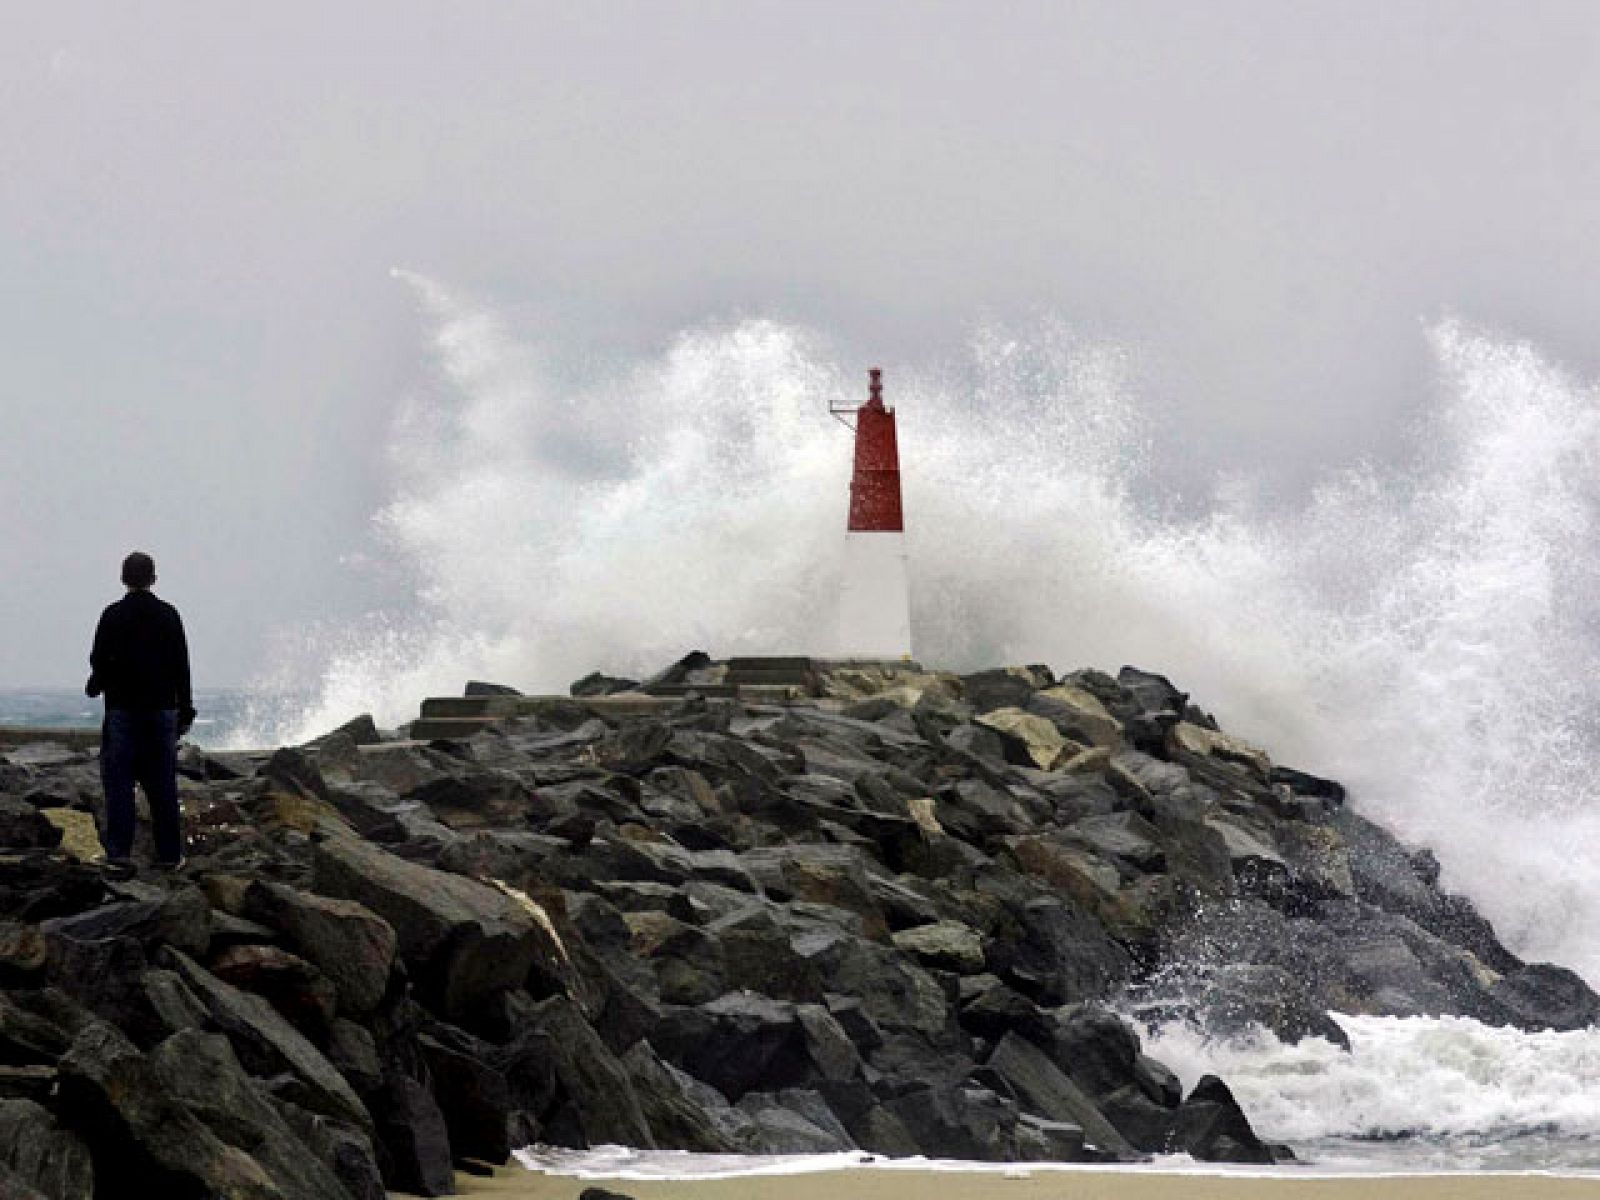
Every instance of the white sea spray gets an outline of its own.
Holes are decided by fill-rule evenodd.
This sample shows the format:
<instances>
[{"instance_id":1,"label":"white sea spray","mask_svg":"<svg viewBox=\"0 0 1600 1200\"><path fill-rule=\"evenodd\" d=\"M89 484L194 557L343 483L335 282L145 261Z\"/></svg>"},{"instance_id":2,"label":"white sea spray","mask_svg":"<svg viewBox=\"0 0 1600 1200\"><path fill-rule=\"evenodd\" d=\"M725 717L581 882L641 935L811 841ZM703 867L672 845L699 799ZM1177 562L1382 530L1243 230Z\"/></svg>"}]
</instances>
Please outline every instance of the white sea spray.
<instances>
[{"instance_id":1,"label":"white sea spray","mask_svg":"<svg viewBox=\"0 0 1600 1200\"><path fill-rule=\"evenodd\" d=\"M1462 1018L1340 1016L1336 1018L1352 1042L1349 1053L1318 1037L1287 1046L1265 1030L1234 1039L1214 1039L1178 1022L1145 1037L1145 1050L1176 1071L1187 1089L1209 1072L1225 1079L1257 1131L1265 1138L1287 1141L1318 1160L1426 1162L1463 1169L1479 1166L1600 1166L1600 1029L1530 1033Z\"/></svg>"},{"instance_id":2,"label":"white sea spray","mask_svg":"<svg viewBox=\"0 0 1600 1200\"><path fill-rule=\"evenodd\" d=\"M957 669L1009 662L1145 667L1169 674L1232 731L1269 748L1279 761L1344 780L1359 810L1439 853L1446 886L1467 892L1521 955L1569 964L1600 983L1600 811L1592 681L1600 676L1594 470L1600 449L1595 393L1521 346L1448 324L1430 332L1439 365L1438 400L1404 469L1342 469L1297 507L1261 508L1246 486L1227 487L1202 511L1174 509L1148 474L1156 431L1143 419L1124 353L1044 323L1024 332L983 331L960 362L890 369L889 397L899 407L917 655ZM836 362L818 335L758 319L685 331L660 356L573 380L490 309L408 274L431 330L438 385L409 402L392 435L393 497L374 520L379 544L415 577L415 610L320 634L308 653L323 686L311 710L260 738L307 736L367 710L389 725L412 718L423 695L453 693L471 676L555 691L593 667L638 676L697 646L715 654L827 650L847 489L849 438L824 415L827 402L857 398L860 372Z\"/></svg>"}]
</instances>

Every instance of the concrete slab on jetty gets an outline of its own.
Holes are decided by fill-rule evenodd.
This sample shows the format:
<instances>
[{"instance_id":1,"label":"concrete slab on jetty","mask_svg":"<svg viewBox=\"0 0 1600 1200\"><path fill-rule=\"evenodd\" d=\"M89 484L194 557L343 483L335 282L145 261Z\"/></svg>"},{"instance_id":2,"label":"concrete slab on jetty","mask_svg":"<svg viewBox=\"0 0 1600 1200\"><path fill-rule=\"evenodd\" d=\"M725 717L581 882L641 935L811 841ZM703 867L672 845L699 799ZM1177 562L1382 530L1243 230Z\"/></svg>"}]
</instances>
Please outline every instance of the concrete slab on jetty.
<instances>
[{"instance_id":1,"label":"concrete slab on jetty","mask_svg":"<svg viewBox=\"0 0 1600 1200\"><path fill-rule=\"evenodd\" d=\"M721 663L702 658L706 666L700 669L670 669L636 689L595 696L484 694L428 698L422 702L419 718L409 726L409 737L419 741L468 737L512 719L539 715L557 706L569 710L575 704L600 717L614 719L654 714L675 709L686 695L698 695L710 701L722 699L759 704L813 704L821 694L821 677L841 668L920 672L921 665L910 660L824 659L798 655L733 657Z\"/></svg>"},{"instance_id":2,"label":"concrete slab on jetty","mask_svg":"<svg viewBox=\"0 0 1600 1200\"><path fill-rule=\"evenodd\" d=\"M575 698L561 695L511 696L434 697L423 701L420 717L409 726L409 738L419 741L467 737L515 718L537 716L558 706L568 709L575 704L600 717L614 719L632 716L645 716L674 709L682 703L680 696L658 696L637 692L624 692L603 696Z\"/></svg>"}]
</instances>

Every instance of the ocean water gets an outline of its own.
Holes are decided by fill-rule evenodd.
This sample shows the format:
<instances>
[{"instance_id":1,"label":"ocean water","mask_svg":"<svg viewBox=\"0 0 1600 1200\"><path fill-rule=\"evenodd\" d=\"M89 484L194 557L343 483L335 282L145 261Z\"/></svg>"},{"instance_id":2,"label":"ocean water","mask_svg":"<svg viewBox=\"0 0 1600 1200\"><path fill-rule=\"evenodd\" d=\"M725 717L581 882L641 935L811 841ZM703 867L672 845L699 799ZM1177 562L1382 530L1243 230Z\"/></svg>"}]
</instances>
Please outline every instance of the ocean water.
<instances>
[{"instance_id":1,"label":"ocean water","mask_svg":"<svg viewBox=\"0 0 1600 1200\"><path fill-rule=\"evenodd\" d=\"M1391 464L1337 466L1295 502L1264 501L1245 465L1210 496L1176 502L1151 474L1151 448L1171 434L1142 405L1131 354L1044 321L1025 330L986 329L944 363L888 365L889 400L898 408L917 657L955 670L1012 661L1115 669L1127 662L1168 674L1231 731L1268 746L1277 761L1344 780L1358 809L1439 855L1445 886L1468 894L1521 956L1569 965L1600 986L1600 835L1600 556L1593 551L1600 508L1600 405L1595 388L1525 344L1446 322L1424 332L1438 368L1420 420ZM471 677L554 691L593 668L637 676L698 647L715 654L829 651L850 456L847 434L824 415L828 402L858 397L866 364L840 362L816 333L761 319L687 329L658 354L594 369L517 333L501 313L417 274L399 273L418 300L432 380L406 403L389 435L390 499L374 516L374 557L410 575L411 606L285 640L259 690L277 694L301 678L322 681L306 703L256 711L215 730L219 744L302 740L365 711L389 726L413 717L423 696L456 692ZM1348 1058L1261 1041L1228 1047L1158 1041L1192 1073L1215 1061L1264 1132L1328 1152L1419 1163L1489 1161L1500 1147L1526 1165L1594 1159L1585 1103L1600 1111L1600 1075L1588 1035L1525 1035L1442 1022L1392 1026L1355 1021Z\"/></svg>"},{"instance_id":2,"label":"ocean water","mask_svg":"<svg viewBox=\"0 0 1600 1200\"><path fill-rule=\"evenodd\" d=\"M303 694L267 692L250 689L200 689L195 691L196 722L187 739L204 748L274 745L271 732L299 721L311 698ZM43 688L0 688L0 724L69 729L99 728L103 714L102 701L86 698L80 690Z\"/></svg>"}]
</instances>

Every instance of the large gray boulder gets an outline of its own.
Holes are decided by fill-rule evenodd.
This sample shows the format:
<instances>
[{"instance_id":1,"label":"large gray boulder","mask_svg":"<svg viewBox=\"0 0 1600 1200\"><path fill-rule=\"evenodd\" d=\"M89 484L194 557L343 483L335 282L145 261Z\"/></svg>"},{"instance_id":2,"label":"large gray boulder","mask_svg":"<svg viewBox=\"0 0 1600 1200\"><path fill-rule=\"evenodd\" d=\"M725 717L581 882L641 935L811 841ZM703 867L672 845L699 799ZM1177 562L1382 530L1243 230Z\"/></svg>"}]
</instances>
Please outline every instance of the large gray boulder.
<instances>
[{"instance_id":1,"label":"large gray boulder","mask_svg":"<svg viewBox=\"0 0 1600 1200\"><path fill-rule=\"evenodd\" d=\"M170 891L143 883L123 883L116 890L119 900L40 923L46 938L67 937L79 941L95 941L118 937L133 937L150 950L161 944L169 944L191 955L203 955L210 941L212 924L211 910L204 895L194 886L182 886Z\"/></svg>"},{"instance_id":2,"label":"large gray boulder","mask_svg":"<svg viewBox=\"0 0 1600 1200\"><path fill-rule=\"evenodd\" d=\"M565 957L554 932L541 925L530 910L506 893L482 883L409 862L374 845L352 837L331 836L314 846L314 888L318 893L357 902L386 920L398 936L398 951L410 969L420 995L446 1019L469 1028L482 1018L483 1005L499 994L522 985L537 960Z\"/></svg>"},{"instance_id":3,"label":"large gray boulder","mask_svg":"<svg viewBox=\"0 0 1600 1200\"><path fill-rule=\"evenodd\" d=\"M696 1078L710 1084L735 1102L748 1091L784 1087L807 1082L813 1069L806 1034L795 1005L746 991L733 992L699 1007L664 1007L662 1023L651 1039L662 1056Z\"/></svg>"},{"instance_id":4,"label":"large gray boulder","mask_svg":"<svg viewBox=\"0 0 1600 1200\"><path fill-rule=\"evenodd\" d=\"M547 1052L554 1061L556 1077L567 1098L576 1128L585 1145L617 1144L655 1149L655 1142L627 1070L570 1000L552 996L533 1010L532 1019L536 1029L545 1037Z\"/></svg>"},{"instance_id":5,"label":"large gray boulder","mask_svg":"<svg viewBox=\"0 0 1600 1200\"><path fill-rule=\"evenodd\" d=\"M621 1058L654 1139L659 1145L699 1153L751 1153L759 1144L759 1130L749 1114L728 1104L722 1093L662 1060L647 1041L636 1042Z\"/></svg>"},{"instance_id":6,"label":"large gray boulder","mask_svg":"<svg viewBox=\"0 0 1600 1200\"><path fill-rule=\"evenodd\" d=\"M177 950L167 950L174 970L206 1009L213 1025L229 1036L246 1067L254 1074L266 1076L287 1072L295 1079L295 1101L312 1110L371 1129L372 1117L346 1081L321 1052L264 999L223 982Z\"/></svg>"},{"instance_id":7,"label":"large gray boulder","mask_svg":"<svg viewBox=\"0 0 1600 1200\"><path fill-rule=\"evenodd\" d=\"M389 1169L386 1181L392 1189L428 1197L455 1194L451 1146L444 1116L428 1089L415 1079L399 1073L390 1073L374 1099L377 1122L377 1135L384 1148Z\"/></svg>"},{"instance_id":8,"label":"large gray boulder","mask_svg":"<svg viewBox=\"0 0 1600 1200\"><path fill-rule=\"evenodd\" d=\"M1093 1098L1057 1067L1041 1049L1013 1033L1007 1033L997 1045L986 1063L987 1069L1003 1081L1024 1110L1053 1120L1078 1126L1089 1143L1117 1158L1129 1160L1139 1157L1137 1151L1101 1112Z\"/></svg>"},{"instance_id":9,"label":"large gray boulder","mask_svg":"<svg viewBox=\"0 0 1600 1200\"><path fill-rule=\"evenodd\" d=\"M225 1037L188 1030L174 1035L150 1054L150 1062L164 1088L222 1141L250 1155L268 1174L284 1196L296 1200L348 1200L343 1185L291 1130L256 1084L245 1072Z\"/></svg>"},{"instance_id":10,"label":"large gray boulder","mask_svg":"<svg viewBox=\"0 0 1600 1200\"><path fill-rule=\"evenodd\" d=\"M61 1062L60 1106L65 1119L86 1136L95 1154L98 1196L133 1199L159 1195L227 1197L231 1200L285 1200L286 1194L251 1155L218 1139L164 1084L151 1063L115 1027L96 1021L81 1032Z\"/></svg>"},{"instance_id":11,"label":"large gray boulder","mask_svg":"<svg viewBox=\"0 0 1600 1200\"><path fill-rule=\"evenodd\" d=\"M54 1200L91 1200L95 1193L95 1177L90 1149L75 1133L62 1128L47 1109L28 1099L0 1099L0 1163L28 1185Z\"/></svg>"},{"instance_id":12,"label":"large gray boulder","mask_svg":"<svg viewBox=\"0 0 1600 1200\"><path fill-rule=\"evenodd\" d=\"M289 886L267 882L254 882L244 891L241 915L278 931L293 950L320 969L335 985L341 1010L358 1018L376 1008L386 992L398 942L396 932L388 922L358 902L312 894Z\"/></svg>"}]
</instances>

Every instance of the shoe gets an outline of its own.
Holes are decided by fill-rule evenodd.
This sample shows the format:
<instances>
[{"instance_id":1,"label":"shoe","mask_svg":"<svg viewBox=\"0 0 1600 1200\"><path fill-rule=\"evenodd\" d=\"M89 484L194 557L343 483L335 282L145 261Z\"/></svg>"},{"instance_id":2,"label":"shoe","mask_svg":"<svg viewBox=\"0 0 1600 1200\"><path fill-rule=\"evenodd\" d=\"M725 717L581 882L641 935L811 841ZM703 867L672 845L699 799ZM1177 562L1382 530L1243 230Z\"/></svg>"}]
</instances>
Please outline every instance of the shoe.
<instances>
[{"instance_id":1,"label":"shoe","mask_svg":"<svg viewBox=\"0 0 1600 1200\"><path fill-rule=\"evenodd\" d=\"M136 872L136 866L131 858L112 858L108 857L104 863L104 873L108 878L119 881L123 881L133 878Z\"/></svg>"},{"instance_id":2,"label":"shoe","mask_svg":"<svg viewBox=\"0 0 1600 1200\"><path fill-rule=\"evenodd\" d=\"M153 864L155 869L166 872L176 872L187 866L188 860L186 856L180 856L176 861L170 862L158 860Z\"/></svg>"}]
</instances>

